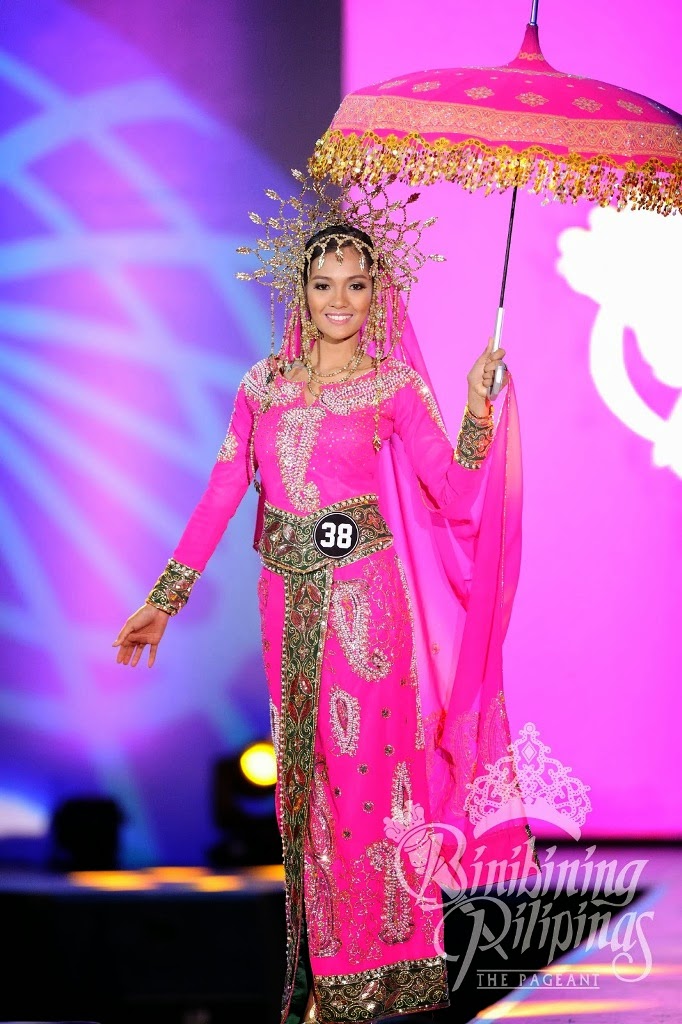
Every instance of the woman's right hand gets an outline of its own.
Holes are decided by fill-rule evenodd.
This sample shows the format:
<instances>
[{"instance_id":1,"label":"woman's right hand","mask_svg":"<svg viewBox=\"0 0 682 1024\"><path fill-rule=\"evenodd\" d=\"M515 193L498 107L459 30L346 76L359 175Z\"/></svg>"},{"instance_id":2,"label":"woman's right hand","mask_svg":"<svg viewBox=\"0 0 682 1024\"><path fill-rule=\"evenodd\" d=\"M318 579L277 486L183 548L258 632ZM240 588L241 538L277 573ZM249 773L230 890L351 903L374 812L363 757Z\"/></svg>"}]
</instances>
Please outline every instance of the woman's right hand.
<instances>
[{"instance_id":1,"label":"woman's right hand","mask_svg":"<svg viewBox=\"0 0 682 1024\"><path fill-rule=\"evenodd\" d=\"M163 636L170 615L153 605L145 604L129 617L120 631L112 646L119 647L117 662L135 667L138 663L146 645L150 645L148 660L148 666L152 667L154 663L158 646Z\"/></svg>"}]
</instances>

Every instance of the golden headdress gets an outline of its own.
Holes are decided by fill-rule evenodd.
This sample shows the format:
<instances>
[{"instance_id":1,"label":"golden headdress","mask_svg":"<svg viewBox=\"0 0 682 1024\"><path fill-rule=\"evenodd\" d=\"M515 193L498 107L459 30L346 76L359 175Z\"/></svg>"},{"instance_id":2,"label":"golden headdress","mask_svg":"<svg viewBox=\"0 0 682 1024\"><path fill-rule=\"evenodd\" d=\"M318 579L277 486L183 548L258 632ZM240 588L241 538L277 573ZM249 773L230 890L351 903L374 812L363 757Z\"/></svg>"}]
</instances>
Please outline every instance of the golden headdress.
<instances>
[{"instance_id":1,"label":"golden headdress","mask_svg":"<svg viewBox=\"0 0 682 1024\"><path fill-rule=\"evenodd\" d=\"M265 229L263 237L257 239L255 245L239 247L237 253L256 257L260 265L254 271L236 273L239 280L254 280L271 288L272 356L275 348L275 300L284 304L284 333L279 355L285 358L293 353L306 360L318 335L308 313L304 287L313 257L323 259L330 246L341 263L344 249L351 244L359 252L362 267L367 256L367 269L374 282L371 308L361 339L363 349L373 342L375 359L384 360L399 339L408 296L420 270L428 260L441 261L445 258L437 254L425 255L419 250L422 231L436 222L434 217L421 222L411 218L411 207L420 193L411 193L406 199L390 200L387 189L393 183L389 179L384 184L339 187L327 182L308 178L300 171L292 170L292 175L302 187L298 196L283 198L273 190L266 190L266 196L278 204L277 214L266 218L252 211L249 215L254 223ZM301 351L296 353L292 338L299 327L301 336ZM356 234L344 230L351 227L367 236L369 244ZM386 346L387 322L391 324L390 337ZM326 232L318 244L316 236ZM324 230L338 227L336 232Z\"/></svg>"}]
</instances>

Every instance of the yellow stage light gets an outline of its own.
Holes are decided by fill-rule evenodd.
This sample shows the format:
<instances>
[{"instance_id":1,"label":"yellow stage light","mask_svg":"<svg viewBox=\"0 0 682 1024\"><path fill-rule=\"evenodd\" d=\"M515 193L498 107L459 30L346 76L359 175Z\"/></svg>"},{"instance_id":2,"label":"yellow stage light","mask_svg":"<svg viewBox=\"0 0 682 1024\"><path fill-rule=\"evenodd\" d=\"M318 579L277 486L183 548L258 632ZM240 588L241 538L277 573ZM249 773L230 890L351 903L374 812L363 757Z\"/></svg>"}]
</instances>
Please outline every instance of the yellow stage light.
<instances>
[{"instance_id":1,"label":"yellow stage light","mask_svg":"<svg viewBox=\"0 0 682 1024\"><path fill-rule=\"evenodd\" d=\"M258 742L248 747L242 754L240 758L240 767L247 780L256 786L267 787L273 786L276 781L276 758L273 745L268 742Z\"/></svg>"}]
</instances>

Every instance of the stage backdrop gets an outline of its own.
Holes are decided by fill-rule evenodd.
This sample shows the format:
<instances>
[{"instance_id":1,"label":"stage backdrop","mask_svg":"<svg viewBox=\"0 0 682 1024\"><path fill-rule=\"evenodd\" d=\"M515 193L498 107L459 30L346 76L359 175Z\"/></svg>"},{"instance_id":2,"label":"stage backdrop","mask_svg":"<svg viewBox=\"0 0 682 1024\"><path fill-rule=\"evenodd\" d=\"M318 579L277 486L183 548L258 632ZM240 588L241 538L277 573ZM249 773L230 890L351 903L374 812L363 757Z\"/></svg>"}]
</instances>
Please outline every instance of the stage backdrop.
<instances>
[{"instance_id":1,"label":"stage backdrop","mask_svg":"<svg viewBox=\"0 0 682 1024\"><path fill-rule=\"evenodd\" d=\"M519 192L508 282L504 340L520 406L525 482L524 543L521 580L505 649L506 694L514 737L527 720L534 722L552 753L588 786L592 807L582 836L663 837L682 833L679 625L682 603L682 333L678 306L682 265L682 218L596 209L586 203L565 207ZM446 254L449 262L429 267L415 293L412 311L451 430L456 431L466 394L465 374L494 328L511 195L470 195L449 183L422 192L422 209L441 218L428 239L433 251ZM531 0L488 0L484 3L428 2L416 18L414 4L397 0L344 0L344 93L409 71L506 63L519 52ZM539 1L539 30L544 56L557 69L622 85L682 111L678 42L682 29L682 5L669 0L576 1L570 4Z\"/></svg>"},{"instance_id":2,"label":"stage backdrop","mask_svg":"<svg viewBox=\"0 0 682 1024\"><path fill-rule=\"evenodd\" d=\"M0 697L0 857L29 851L16 837L34 837L37 857L51 812L63 798L90 792L115 796L126 812L125 863L201 862L215 835L210 821L209 777L213 760L268 732L255 588L259 563L251 548L255 494L250 492L182 615L170 624L154 671L117 667L110 644L126 616L139 605L166 561L203 486L226 428L238 380L269 345L266 295L234 280L236 247L253 237L246 211L265 205L264 187L287 188L288 167L301 163L333 114L341 94L339 15L336 4L269 0L33 0L6 0L0 7L0 391L3 679ZM668 835L680 830L677 631L681 603L682 345L671 298L678 290L681 219L540 204L521 194L510 274L506 340L522 416L526 493L523 572L506 648L507 697L514 731L532 719L555 755L589 786L593 807L585 835ZM413 312L453 434L465 399L465 375L492 329L510 197L468 196L444 185L424 193L423 209L441 216L430 242L449 262L429 267L414 298ZM346 1L344 90L418 68L502 62L516 54L528 14L526 0L489 0L485 5L433 1L419 9L400 0ZM541 38L549 61L565 69L618 82L682 108L677 66L682 12L671 2L584 0L569 6L540 1Z\"/></svg>"},{"instance_id":3,"label":"stage backdrop","mask_svg":"<svg viewBox=\"0 0 682 1024\"><path fill-rule=\"evenodd\" d=\"M249 494L185 613L170 624L155 670L117 667L111 644L126 617L140 605L166 562L203 487L225 433L239 379L250 365L270 350L268 300L266 290L234 280L245 259L234 252L254 236L247 211L268 206L263 189L294 187L288 168L304 165L312 139L340 102L340 17L337 3L326 3L324 20L314 2L286 5L271 0L80 0L7 1L0 6L0 232L0 439L3 481L0 503L2 678L0 701L0 854L7 858L30 848L15 837L33 835L37 857L51 812L63 798L94 793L114 796L125 810L124 851L126 863L201 862L215 837L210 818L209 774L215 758L269 732L255 587L259 563L252 546L255 491Z\"/></svg>"}]
</instances>

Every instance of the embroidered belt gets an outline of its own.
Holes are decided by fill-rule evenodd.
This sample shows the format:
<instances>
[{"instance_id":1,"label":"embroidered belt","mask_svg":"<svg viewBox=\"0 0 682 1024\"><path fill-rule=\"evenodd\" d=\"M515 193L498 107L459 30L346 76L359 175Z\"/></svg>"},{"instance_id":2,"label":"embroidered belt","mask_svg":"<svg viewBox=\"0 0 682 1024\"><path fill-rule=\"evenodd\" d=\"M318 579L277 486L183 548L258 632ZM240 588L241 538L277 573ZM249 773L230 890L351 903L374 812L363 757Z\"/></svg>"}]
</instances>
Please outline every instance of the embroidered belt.
<instances>
[{"instance_id":1,"label":"embroidered belt","mask_svg":"<svg viewBox=\"0 0 682 1024\"><path fill-rule=\"evenodd\" d=\"M391 546L393 539L389 529L379 510L377 495L369 494L333 503L303 518L274 507L265 501L263 527L258 549L265 566L281 574L289 573L304 574L320 568L346 565L374 552Z\"/></svg>"},{"instance_id":2,"label":"embroidered belt","mask_svg":"<svg viewBox=\"0 0 682 1024\"><path fill-rule=\"evenodd\" d=\"M264 503L263 524L258 550L265 566L283 576L285 593L281 679L282 687L278 758L279 797L286 893L287 961L282 1007L282 1022L288 1015L297 972L304 905L304 849L313 767L321 668L335 565L346 565L393 544L393 538L379 510L377 496L369 494L333 503L303 518Z\"/></svg>"}]
</instances>

